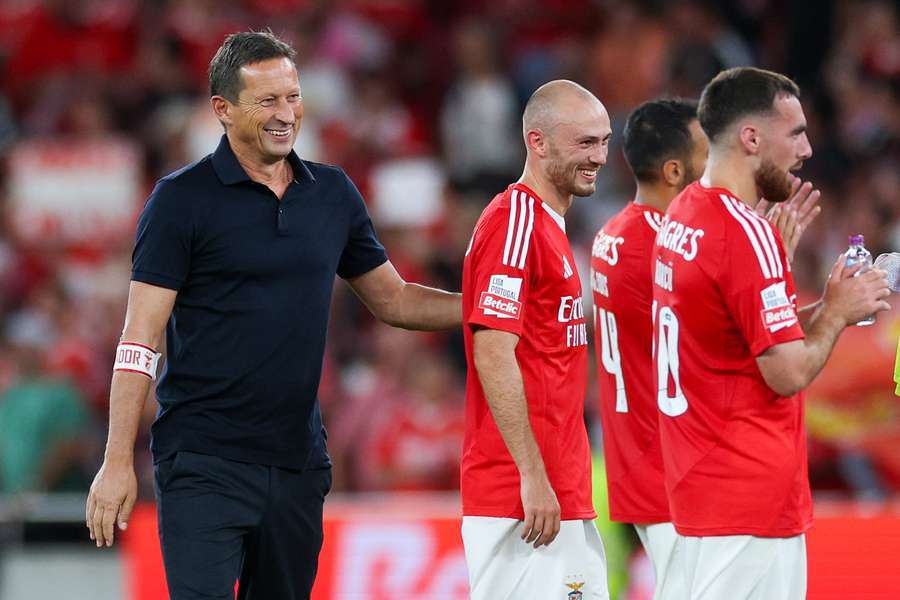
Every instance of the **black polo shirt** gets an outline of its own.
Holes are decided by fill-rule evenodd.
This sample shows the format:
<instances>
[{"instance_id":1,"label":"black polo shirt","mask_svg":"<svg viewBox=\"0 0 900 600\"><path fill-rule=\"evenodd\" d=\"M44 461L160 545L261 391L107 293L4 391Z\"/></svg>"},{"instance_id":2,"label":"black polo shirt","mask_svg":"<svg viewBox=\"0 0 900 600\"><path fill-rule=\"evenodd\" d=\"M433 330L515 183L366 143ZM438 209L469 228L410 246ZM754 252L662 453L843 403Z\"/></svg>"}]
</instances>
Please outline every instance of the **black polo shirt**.
<instances>
[{"instance_id":1,"label":"black polo shirt","mask_svg":"<svg viewBox=\"0 0 900 600\"><path fill-rule=\"evenodd\" d=\"M215 153L158 181L138 222L132 280L178 290L173 312L167 326L167 361L156 392L160 406L152 431L151 446L156 462L183 450L211 454L234 460L292 468L315 468L330 465L317 398L334 277L353 278L387 262L359 191L340 168L300 160L292 151L288 159L295 175L281 201L270 189L249 179L224 136Z\"/></svg>"}]
</instances>

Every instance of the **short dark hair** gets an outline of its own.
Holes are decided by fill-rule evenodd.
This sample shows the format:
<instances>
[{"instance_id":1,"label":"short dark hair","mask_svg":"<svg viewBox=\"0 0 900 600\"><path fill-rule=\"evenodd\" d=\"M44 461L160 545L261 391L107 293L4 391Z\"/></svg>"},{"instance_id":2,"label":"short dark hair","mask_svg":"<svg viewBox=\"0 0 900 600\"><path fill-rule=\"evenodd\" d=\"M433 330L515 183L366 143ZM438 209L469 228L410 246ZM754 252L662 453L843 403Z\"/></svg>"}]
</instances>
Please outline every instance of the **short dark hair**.
<instances>
[{"instance_id":1,"label":"short dark hair","mask_svg":"<svg viewBox=\"0 0 900 600\"><path fill-rule=\"evenodd\" d=\"M212 59L209 66L209 80L211 96L219 95L235 103L243 86L240 74L240 70L243 66L274 58L288 58L293 62L296 55L295 50L288 44L273 34L270 30L255 32L241 32L228 35Z\"/></svg>"},{"instance_id":2,"label":"short dark hair","mask_svg":"<svg viewBox=\"0 0 900 600\"><path fill-rule=\"evenodd\" d=\"M654 181L658 179L661 166L667 160L676 159L687 161L692 153L692 136L689 128L692 121L697 120L697 102L683 99L662 99L643 103L630 113L625 124L623 146L625 158L635 177L640 181Z\"/></svg>"},{"instance_id":3,"label":"short dark hair","mask_svg":"<svg viewBox=\"0 0 900 600\"><path fill-rule=\"evenodd\" d=\"M800 97L799 86L789 78L779 73L751 67L736 67L721 72L706 85L702 93L698 110L700 124L711 143L726 129L740 118L750 114L766 114L772 111L777 97L785 95Z\"/></svg>"}]
</instances>

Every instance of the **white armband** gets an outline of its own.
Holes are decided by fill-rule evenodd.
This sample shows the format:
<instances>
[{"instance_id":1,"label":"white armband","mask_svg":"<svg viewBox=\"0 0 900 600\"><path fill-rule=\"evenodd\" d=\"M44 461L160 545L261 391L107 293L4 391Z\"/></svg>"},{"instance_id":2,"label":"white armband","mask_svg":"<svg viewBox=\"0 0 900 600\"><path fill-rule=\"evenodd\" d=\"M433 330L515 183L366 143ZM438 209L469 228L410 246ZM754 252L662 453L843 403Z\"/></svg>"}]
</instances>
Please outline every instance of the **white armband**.
<instances>
[{"instance_id":1,"label":"white armband","mask_svg":"<svg viewBox=\"0 0 900 600\"><path fill-rule=\"evenodd\" d=\"M157 365L161 354L148 346L134 342L120 342L117 347L114 367L114 371L123 371L139 373L147 376L152 380L156 380Z\"/></svg>"}]
</instances>

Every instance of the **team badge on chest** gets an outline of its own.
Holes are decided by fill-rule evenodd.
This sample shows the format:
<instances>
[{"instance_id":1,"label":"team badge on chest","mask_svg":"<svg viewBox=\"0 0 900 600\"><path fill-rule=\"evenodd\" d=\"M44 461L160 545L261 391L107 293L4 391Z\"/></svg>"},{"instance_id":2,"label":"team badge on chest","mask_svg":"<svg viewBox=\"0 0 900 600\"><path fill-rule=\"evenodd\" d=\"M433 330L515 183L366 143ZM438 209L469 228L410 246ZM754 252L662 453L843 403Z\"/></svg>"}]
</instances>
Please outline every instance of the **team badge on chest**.
<instances>
[{"instance_id":1,"label":"team badge on chest","mask_svg":"<svg viewBox=\"0 0 900 600\"><path fill-rule=\"evenodd\" d=\"M583 594L581 591L585 584L583 580L581 581L574 581L565 583L565 586L571 590L566 596L566 600L582 600Z\"/></svg>"}]
</instances>

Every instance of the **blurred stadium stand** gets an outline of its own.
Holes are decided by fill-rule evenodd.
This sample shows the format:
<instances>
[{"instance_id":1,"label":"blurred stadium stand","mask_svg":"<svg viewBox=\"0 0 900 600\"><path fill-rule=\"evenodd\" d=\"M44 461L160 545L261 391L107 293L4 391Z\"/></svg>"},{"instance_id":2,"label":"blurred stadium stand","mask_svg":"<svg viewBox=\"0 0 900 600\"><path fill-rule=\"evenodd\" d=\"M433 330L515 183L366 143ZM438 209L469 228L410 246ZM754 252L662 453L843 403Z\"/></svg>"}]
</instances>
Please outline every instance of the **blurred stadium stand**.
<instances>
[{"instance_id":1,"label":"blurred stadium stand","mask_svg":"<svg viewBox=\"0 0 900 600\"><path fill-rule=\"evenodd\" d=\"M596 197L577 201L568 226L584 277L593 232L631 197L632 185L618 144L625 115L638 103L660 94L694 96L720 68L751 63L785 72L800 82L815 155L801 173L822 189L823 212L802 241L793 270L804 295L814 299L849 233L863 233L872 253L900 250L900 30L896 4L886 0L642 0L234 0L3 0L0 4L0 599L134 598L128 552L92 550L82 525L84 496L103 453L111 359L123 322L135 219L155 179L212 151L222 130L208 110L205 69L214 50L229 31L268 27L296 46L306 111L297 150L305 158L342 165L362 190L392 261L406 278L458 290L463 252L480 209L520 173L523 155L519 119L524 102L536 85L556 77L572 78L594 91L611 111L614 133L610 162L601 173ZM375 323L345 285L337 281L321 397L335 470L335 490L347 501L330 500L334 527L348 528L377 546L381 506L396 517L411 505L400 493L427 492L438 526L427 519L407 530L409 543L452 554L457 480L465 374L460 334L406 334ZM810 471L825 537L836 531L875 532L846 553L865 554L880 548L900 564L896 504L900 487L900 405L892 393L891 372L900 323L897 307L873 327L848 330L809 395ZM355 585L327 546L322 581L330 597L389 598L410 590L423 598L461 598L458 556L426 571L447 580L397 580L364 596L348 595ZM623 566L613 575L622 599L646 599L646 572L625 531L605 531ZM151 471L146 435L156 406L150 400L137 455L142 498L152 502ZM812 569L810 599L831 598L816 578ZM593 391L587 408L595 438L600 436ZM861 518L854 501L861 501L877 522Z\"/></svg>"}]
</instances>

